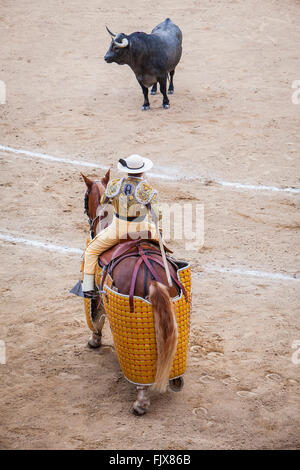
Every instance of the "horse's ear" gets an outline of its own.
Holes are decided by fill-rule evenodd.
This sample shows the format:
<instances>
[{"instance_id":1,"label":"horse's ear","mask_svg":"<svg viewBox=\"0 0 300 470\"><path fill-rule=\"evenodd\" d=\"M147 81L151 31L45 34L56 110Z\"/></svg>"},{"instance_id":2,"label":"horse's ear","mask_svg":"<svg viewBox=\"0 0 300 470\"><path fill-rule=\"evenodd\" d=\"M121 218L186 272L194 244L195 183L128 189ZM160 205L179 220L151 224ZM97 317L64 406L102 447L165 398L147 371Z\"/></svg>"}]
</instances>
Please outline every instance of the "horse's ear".
<instances>
[{"instance_id":1,"label":"horse's ear","mask_svg":"<svg viewBox=\"0 0 300 470\"><path fill-rule=\"evenodd\" d=\"M81 174L81 175L87 187L90 188L92 186L93 182L94 181L92 181L82 173Z\"/></svg>"},{"instance_id":2,"label":"horse's ear","mask_svg":"<svg viewBox=\"0 0 300 470\"><path fill-rule=\"evenodd\" d=\"M104 186L108 186L107 185L110 179L110 167L107 172L103 178L102 181L104 185Z\"/></svg>"}]
</instances>

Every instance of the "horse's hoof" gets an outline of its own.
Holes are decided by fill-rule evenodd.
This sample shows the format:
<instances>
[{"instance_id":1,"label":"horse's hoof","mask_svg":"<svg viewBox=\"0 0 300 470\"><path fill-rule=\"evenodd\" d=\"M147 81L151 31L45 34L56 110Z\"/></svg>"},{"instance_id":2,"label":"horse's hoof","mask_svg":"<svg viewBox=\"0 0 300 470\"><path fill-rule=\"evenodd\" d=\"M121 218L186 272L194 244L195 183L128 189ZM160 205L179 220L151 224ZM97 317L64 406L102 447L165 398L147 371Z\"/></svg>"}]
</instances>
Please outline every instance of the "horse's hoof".
<instances>
[{"instance_id":1,"label":"horse's hoof","mask_svg":"<svg viewBox=\"0 0 300 470\"><path fill-rule=\"evenodd\" d=\"M169 109L170 108L170 104L163 104L163 108L165 109Z\"/></svg>"},{"instance_id":2,"label":"horse's hoof","mask_svg":"<svg viewBox=\"0 0 300 470\"><path fill-rule=\"evenodd\" d=\"M148 104L147 106L143 105L142 108L143 111L146 111L150 109L150 107Z\"/></svg>"},{"instance_id":3,"label":"horse's hoof","mask_svg":"<svg viewBox=\"0 0 300 470\"><path fill-rule=\"evenodd\" d=\"M177 392L181 391L182 390L184 385L184 381L183 377L179 377L174 379L169 380L169 385L172 391Z\"/></svg>"},{"instance_id":4,"label":"horse's hoof","mask_svg":"<svg viewBox=\"0 0 300 470\"><path fill-rule=\"evenodd\" d=\"M147 410L147 409L142 408L137 402L135 402L132 409L133 414L137 416L141 416L145 414L146 414Z\"/></svg>"},{"instance_id":5,"label":"horse's hoof","mask_svg":"<svg viewBox=\"0 0 300 470\"><path fill-rule=\"evenodd\" d=\"M88 345L91 349L95 349L100 347L101 345L101 335L99 335L95 333L93 333L91 337L90 337L88 341Z\"/></svg>"},{"instance_id":6,"label":"horse's hoof","mask_svg":"<svg viewBox=\"0 0 300 470\"><path fill-rule=\"evenodd\" d=\"M168 90L168 94L174 94L174 90Z\"/></svg>"},{"instance_id":7,"label":"horse's hoof","mask_svg":"<svg viewBox=\"0 0 300 470\"><path fill-rule=\"evenodd\" d=\"M152 95L156 95L156 91L151 91L150 94Z\"/></svg>"}]
</instances>

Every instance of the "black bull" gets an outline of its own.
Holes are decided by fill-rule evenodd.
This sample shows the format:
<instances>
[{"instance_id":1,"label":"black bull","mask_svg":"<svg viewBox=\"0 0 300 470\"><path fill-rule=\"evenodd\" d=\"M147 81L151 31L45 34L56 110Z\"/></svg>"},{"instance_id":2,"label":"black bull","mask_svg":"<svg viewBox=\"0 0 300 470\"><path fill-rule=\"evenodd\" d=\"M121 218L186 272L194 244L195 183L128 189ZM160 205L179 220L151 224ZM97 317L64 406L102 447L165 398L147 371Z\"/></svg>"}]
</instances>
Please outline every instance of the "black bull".
<instances>
[{"instance_id":1,"label":"black bull","mask_svg":"<svg viewBox=\"0 0 300 470\"><path fill-rule=\"evenodd\" d=\"M155 96L157 88L157 81L160 85L160 91L163 96L163 108L168 109L170 105L166 90L168 74L170 78L168 93L173 94L174 90L173 79L175 68L179 62L182 52L182 34L180 29L168 18L155 27L150 34L140 32L136 32L129 35L122 33L116 35L107 29L112 38L111 44L104 58L107 63L115 62L120 65L128 64L135 74L138 81L143 91L144 99L143 110L148 110L150 106L148 98L148 87L152 87L151 94Z\"/></svg>"}]
</instances>

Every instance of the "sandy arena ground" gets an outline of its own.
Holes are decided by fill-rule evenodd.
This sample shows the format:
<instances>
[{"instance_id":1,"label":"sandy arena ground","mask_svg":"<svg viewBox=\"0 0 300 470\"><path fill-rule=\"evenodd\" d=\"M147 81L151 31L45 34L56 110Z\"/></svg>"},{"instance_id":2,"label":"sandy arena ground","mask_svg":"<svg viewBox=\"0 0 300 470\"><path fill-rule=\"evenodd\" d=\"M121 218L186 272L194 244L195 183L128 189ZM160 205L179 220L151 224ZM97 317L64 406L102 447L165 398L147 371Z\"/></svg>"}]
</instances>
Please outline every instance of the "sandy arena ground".
<instances>
[{"instance_id":1,"label":"sandy arena ground","mask_svg":"<svg viewBox=\"0 0 300 470\"><path fill-rule=\"evenodd\" d=\"M193 262L193 305L189 362L183 392L153 395L149 414L139 419L129 412L136 393L120 372L109 327L105 326L103 348L94 352L87 348L88 334L81 301L68 292L79 277L80 255L59 253L1 240L1 311L0 340L5 341L7 362L0 365L1 386L0 407L0 447L6 449L151 449L300 448L299 407L300 364L292 363L293 341L300 341L299 308L299 194L280 191L229 188L215 183L215 179L246 184L299 188L299 105L292 103L292 81L299 79L300 2L295 0L200 0L164 0L151 9L145 0L120 1L0 0L0 79L6 83L7 102L1 105L0 145L108 165L135 151L154 160L156 173L174 176L174 181L152 180L164 202L203 202L205 210L205 245L197 251L186 251L183 242L170 243L178 256ZM84 247L88 226L83 210L84 185L79 175L80 169L93 178L103 175L101 170L36 159L1 150L1 234L78 248ZM151 98L151 111L141 112L142 94L131 70L102 60L110 42L104 24L116 32L130 33L141 29L147 32L168 16L184 31L183 56L175 75L175 94L170 97L171 109L162 110L160 94ZM252 276L246 270L284 274L288 279ZM175 180L175 176L196 176L198 180ZM231 272L240 268L241 274Z\"/></svg>"}]
</instances>

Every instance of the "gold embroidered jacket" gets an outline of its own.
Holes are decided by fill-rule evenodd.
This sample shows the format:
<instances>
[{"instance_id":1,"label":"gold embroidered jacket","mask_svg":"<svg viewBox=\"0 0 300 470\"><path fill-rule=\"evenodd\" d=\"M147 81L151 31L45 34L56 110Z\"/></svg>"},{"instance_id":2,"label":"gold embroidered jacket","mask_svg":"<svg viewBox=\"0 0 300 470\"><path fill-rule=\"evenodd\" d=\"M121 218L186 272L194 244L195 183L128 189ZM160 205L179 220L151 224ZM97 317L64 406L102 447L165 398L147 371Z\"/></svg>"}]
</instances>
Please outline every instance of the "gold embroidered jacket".
<instances>
[{"instance_id":1,"label":"gold embroidered jacket","mask_svg":"<svg viewBox=\"0 0 300 470\"><path fill-rule=\"evenodd\" d=\"M145 180L139 177L134 177L130 176L109 181L105 193L102 197L100 203L112 203L116 214L122 218L135 217L146 217L148 210L146 205L150 203L153 210L158 218L160 215L157 202L157 191Z\"/></svg>"}]
</instances>

